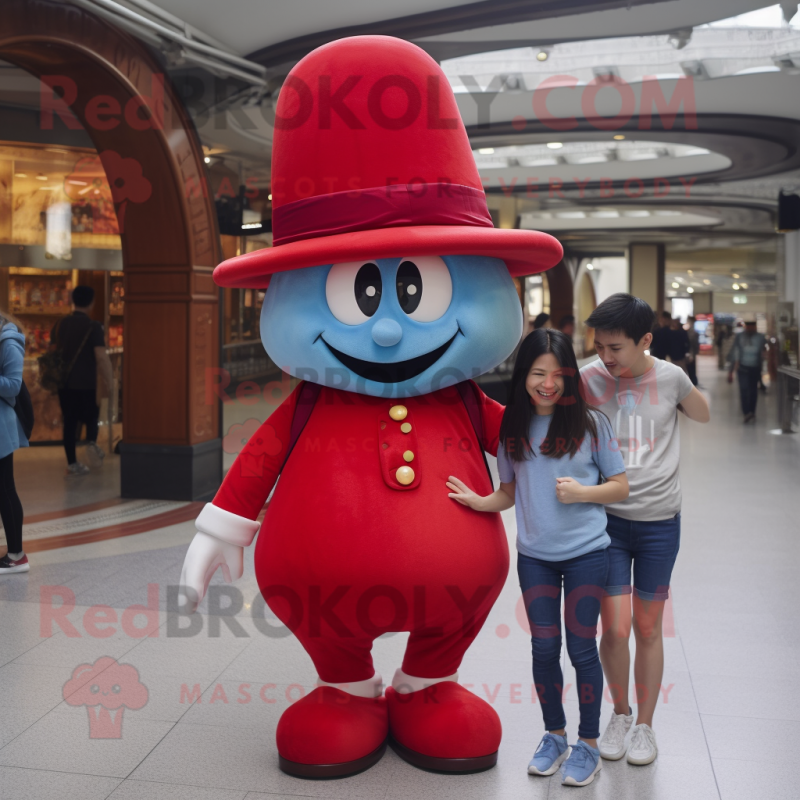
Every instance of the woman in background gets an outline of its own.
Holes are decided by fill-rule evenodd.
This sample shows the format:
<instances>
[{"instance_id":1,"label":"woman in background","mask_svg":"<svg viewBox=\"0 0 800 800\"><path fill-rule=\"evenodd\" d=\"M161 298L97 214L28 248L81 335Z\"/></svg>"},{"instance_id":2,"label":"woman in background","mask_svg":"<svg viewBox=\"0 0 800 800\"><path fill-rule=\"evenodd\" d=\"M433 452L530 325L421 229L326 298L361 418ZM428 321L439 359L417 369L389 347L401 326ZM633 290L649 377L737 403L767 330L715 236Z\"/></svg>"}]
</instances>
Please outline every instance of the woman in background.
<instances>
[{"instance_id":1,"label":"woman in background","mask_svg":"<svg viewBox=\"0 0 800 800\"><path fill-rule=\"evenodd\" d=\"M25 338L20 323L9 314L0 312L0 514L5 532L8 551L0 560L0 575L29 571L29 564L22 547L23 508L15 487L13 469L13 452L19 448L29 446L14 408L21 387L24 357Z\"/></svg>"}]
</instances>

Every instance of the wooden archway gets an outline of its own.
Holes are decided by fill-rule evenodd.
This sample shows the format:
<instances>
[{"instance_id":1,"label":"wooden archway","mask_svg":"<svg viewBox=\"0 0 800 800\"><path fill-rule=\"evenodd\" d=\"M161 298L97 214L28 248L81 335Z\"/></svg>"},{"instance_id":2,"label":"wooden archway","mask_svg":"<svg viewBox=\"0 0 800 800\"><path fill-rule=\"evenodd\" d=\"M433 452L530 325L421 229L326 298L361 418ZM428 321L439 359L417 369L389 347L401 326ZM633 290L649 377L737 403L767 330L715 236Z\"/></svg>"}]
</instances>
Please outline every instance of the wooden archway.
<instances>
[{"instance_id":1,"label":"wooden archway","mask_svg":"<svg viewBox=\"0 0 800 800\"><path fill-rule=\"evenodd\" d=\"M201 499L211 496L221 481L221 450L218 403L206 403L206 374L219 365L218 292L211 275L220 255L213 200L205 191L203 154L191 120L156 60L142 43L82 8L50 0L4 0L0 33L0 59L14 63L57 89L43 100L39 119L46 128L59 94L92 139L100 154L115 153L103 161L113 191L120 225L125 276L124 439L122 446L122 496L176 499Z\"/></svg>"}]
</instances>

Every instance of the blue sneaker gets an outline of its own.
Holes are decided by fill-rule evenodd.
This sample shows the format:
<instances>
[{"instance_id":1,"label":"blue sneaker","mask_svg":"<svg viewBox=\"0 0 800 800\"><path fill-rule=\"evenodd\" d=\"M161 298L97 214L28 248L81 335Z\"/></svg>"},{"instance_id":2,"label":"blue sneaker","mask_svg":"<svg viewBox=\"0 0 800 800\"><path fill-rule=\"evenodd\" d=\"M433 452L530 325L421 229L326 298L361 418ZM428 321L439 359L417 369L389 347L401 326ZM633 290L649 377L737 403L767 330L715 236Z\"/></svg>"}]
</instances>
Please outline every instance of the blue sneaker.
<instances>
[{"instance_id":1,"label":"blue sneaker","mask_svg":"<svg viewBox=\"0 0 800 800\"><path fill-rule=\"evenodd\" d=\"M585 786L592 782L596 774L602 767L600 756L600 751L580 740L570 748L569 756L562 767L562 785Z\"/></svg>"},{"instance_id":2,"label":"blue sneaker","mask_svg":"<svg viewBox=\"0 0 800 800\"><path fill-rule=\"evenodd\" d=\"M567 737L547 732L543 737L528 766L528 773L533 775L548 776L555 773L568 754Z\"/></svg>"}]
</instances>

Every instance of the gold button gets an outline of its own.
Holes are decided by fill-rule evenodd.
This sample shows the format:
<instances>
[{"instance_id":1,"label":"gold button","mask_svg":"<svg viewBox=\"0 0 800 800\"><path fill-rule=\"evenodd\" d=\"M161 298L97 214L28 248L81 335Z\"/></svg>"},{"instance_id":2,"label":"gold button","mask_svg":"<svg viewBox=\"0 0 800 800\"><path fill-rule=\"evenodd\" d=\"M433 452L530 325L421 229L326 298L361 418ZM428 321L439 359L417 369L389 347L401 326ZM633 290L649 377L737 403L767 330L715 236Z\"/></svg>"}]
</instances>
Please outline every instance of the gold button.
<instances>
[{"instance_id":1,"label":"gold button","mask_svg":"<svg viewBox=\"0 0 800 800\"><path fill-rule=\"evenodd\" d=\"M412 426L411 424L406 422L401 425L401 431L406 434L410 432L412 430Z\"/></svg>"},{"instance_id":2,"label":"gold button","mask_svg":"<svg viewBox=\"0 0 800 800\"><path fill-rule=\"evenodd\" d=\"M392 419L396 421L401 421L406 418L408 412L406 407L402 405L396 405L390 408L389 414Z\"/></svg>"},{"instance_id":3,"label":"gold button","mask_svg":"<svg viewBox=\"0 0 800 800\"><path fill-rule=\"evenodd\" d=\"M409 485L414 481L415 477L414 471L411 467L403 466L396 470L396 477L399 483L403 485Z\"/></svg>"},{"instance_id":4,"label":"gold button","mask_svg":"<svg viewBox=\"0 0 800 800\"><path fill-rule=\"evenodd\" d=\"M406 462L411 462L414 458L414 454L412 451L408 450L403 453L403 457Z\"/></svg>"}]
</instances>

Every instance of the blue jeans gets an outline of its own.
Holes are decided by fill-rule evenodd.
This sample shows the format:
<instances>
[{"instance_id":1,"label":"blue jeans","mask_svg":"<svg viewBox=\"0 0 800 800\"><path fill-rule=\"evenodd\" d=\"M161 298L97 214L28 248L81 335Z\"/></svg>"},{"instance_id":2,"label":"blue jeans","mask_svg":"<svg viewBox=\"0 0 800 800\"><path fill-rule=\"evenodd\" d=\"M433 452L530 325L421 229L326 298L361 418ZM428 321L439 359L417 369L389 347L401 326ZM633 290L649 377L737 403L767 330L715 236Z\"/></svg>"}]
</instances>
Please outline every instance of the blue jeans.
<instances>
[{"instance_id":1,"label":"blue jeans","mask_svg":"<svg viewBox=\"0 0 800 800\"><path fill-rule=\"evenodd\" d=\"M563 582L565 598L565 624L568 656L576 672L580 715L579 736L586 739L598 738L603 684L603 675L596 642L600 603L607 580L608 566L608 549L603 548L575 558L553 562L544 561L518 553L518 574L532 634L533 675L547 731L557 730L567 726L563 706L564 681L560 663L562 641L561 630L561 591Z\"/></svg>"},{"instance_id":2,"label":"blue jeans","mask_svg":"<svg viewBox=\"0 0 800 800\"><path fill-rule=\"evenodd\" d=\"M606 590L607 595L619 595L635 593L640 599L648 601L664 601L668 600L671 575L680 546L680 524L681 516L680 512L671 519L655 521L632 521L607 513L607 531L611 539L608 550L609 568ZM633 567L633 585L631 585L631 567Z\"/></svg>"}]
</instances>

